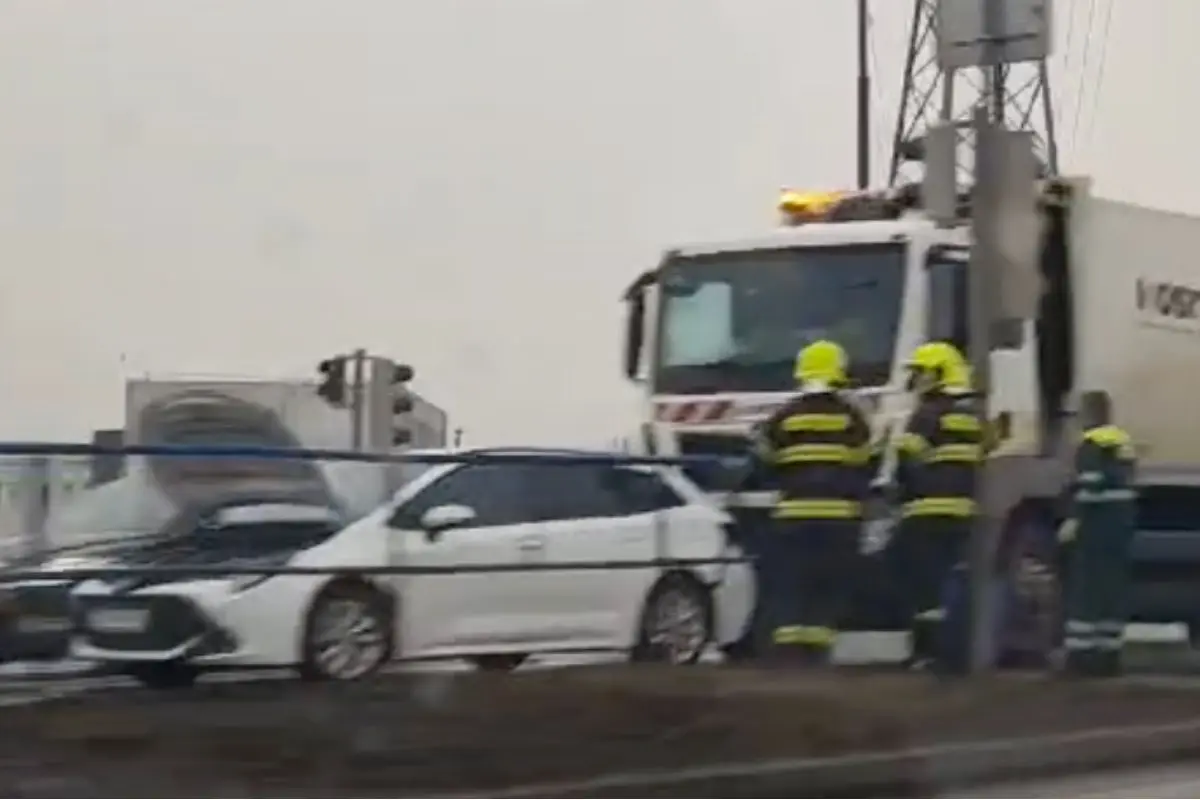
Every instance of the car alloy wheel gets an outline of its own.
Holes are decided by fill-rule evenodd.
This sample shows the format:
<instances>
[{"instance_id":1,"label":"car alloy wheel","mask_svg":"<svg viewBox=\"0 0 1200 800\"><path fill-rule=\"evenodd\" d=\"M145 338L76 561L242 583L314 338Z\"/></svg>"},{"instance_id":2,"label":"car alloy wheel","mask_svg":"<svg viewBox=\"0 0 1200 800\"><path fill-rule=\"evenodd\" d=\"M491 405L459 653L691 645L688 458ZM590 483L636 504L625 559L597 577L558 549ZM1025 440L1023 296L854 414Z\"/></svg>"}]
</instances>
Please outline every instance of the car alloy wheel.
<instances>
[{"instance_id":1,"label":"car alloy wheel","mask_svg":"<svg viewBox=\"0 0 1200 800\"><path fill-rule=\"evenodd\" d=\"M335 596L322 601L314 611L310 637L310 658L322 676L336 680L356 680L378 669L388 657L387 621L376 603L368 596L353 597Z\"/></svg>"},{"instance_id":2,"label":"car alloy wheel","mask_svg":"<svg viewBox=\"0 0 1200 800\"><path fill-rule=\"evenodd\" d=\"M691 580L677 579L661 584L652 594L644 616L641 649L645 655L642 659L661 661L672 664L692 664L700 659L711 637L709 604L707 594L701 586Z\"/></svg>"}]
</instances>

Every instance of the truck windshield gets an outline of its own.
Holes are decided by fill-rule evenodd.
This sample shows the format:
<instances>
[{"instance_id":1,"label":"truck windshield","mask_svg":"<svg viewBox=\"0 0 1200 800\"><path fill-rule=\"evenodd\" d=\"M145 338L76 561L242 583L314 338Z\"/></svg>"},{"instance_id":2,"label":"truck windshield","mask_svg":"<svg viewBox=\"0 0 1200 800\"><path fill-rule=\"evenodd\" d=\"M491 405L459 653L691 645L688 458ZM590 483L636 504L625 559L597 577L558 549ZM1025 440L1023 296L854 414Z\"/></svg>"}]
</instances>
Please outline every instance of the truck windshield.
<instances>
[{"instance_id":1,"label":"truck windshield","mask_svg":"<svg viewBox=\"0 0 1200 800\"><path fill-rule=\"evenodd\" d=\"M850 361L849 378L853 384L869 386L885 384L891 370L904 286L906 248L903 242L877 244L745 251L677 258L664 265L660 281L662 296L654 386L655 392L687 394L726 391L788 391L794 387L793 366L800 348L819 339L831 339L844 346Z\"/></svg>"}]
</instances>

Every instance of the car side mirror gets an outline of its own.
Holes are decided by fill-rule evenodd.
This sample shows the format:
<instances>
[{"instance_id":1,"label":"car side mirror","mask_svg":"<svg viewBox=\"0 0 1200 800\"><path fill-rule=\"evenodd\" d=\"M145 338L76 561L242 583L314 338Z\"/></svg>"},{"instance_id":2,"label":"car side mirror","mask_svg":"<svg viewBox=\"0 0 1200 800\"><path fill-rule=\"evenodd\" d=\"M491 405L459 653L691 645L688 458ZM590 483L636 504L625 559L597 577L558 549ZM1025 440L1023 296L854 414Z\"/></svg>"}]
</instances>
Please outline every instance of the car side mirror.
<instances>
[{"instance_id":1,"label":"car side mirror","mask_svg":"<svg viewBox=\"0 0 1200 800\"><path fill-rule=\"evenodd\" d=\"M436 539L440 534L448 530L468 525L476 519L476 511L470 507L458 504L448 504L434 507L428 510L421 516L420 525L430 540Z\"/></svg>"}]
</instances>

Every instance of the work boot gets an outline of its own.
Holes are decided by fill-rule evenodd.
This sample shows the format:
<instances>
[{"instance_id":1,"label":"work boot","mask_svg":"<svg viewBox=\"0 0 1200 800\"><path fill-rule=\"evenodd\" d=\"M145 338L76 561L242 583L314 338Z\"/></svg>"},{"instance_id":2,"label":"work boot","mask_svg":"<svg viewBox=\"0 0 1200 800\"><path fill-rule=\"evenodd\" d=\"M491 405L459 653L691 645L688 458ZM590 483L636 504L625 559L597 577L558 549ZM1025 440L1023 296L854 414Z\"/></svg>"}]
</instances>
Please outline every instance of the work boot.
<instances>
[{"instance_id":1,"label":"work boot","mask_svg":"<svg viewBox=\"0 0 1200 800\"><path fill-rule=\"evenodd\" d=\"M1063 664L1063 673L1069 677L1086 678L1099 676L1099 653L1091 649L1085 650L1068 650Z\"/></svg>"},{"instance_id":2,"label":"work boot","mask_svg":"<svg viewBox=\"0 0 1200 800\"><path fill-rule=\"evenodd\" d=\"M777 644L772 647L769 656L769 663L773 666L789 668L810 669L822 667L828 663L828 653L826 649L804 644Z\"/></svg>"},{"instance_id":3,"label":"work boot","mask_svg":"<svg viewBox=\"0 0 1200 800\"><path fill-rule=\"evenodd\" d=\"M1122 673L1122 665L1121 652L1118 650L1097 651L1092 674L1096 677L1106 678L1119 677Z\"/></svg>"},{"instance_id":4,"label":"work boot","mask_svg":"<svg viewBox=\"0 0 1200 800\"><path fill-rule=\"evenodd\" d=\"M832 665L832 648L825 645L806 645L801 648L804 652L804 658L808 666L816 668L828 667Z\"/></svg>"}]
</instances>

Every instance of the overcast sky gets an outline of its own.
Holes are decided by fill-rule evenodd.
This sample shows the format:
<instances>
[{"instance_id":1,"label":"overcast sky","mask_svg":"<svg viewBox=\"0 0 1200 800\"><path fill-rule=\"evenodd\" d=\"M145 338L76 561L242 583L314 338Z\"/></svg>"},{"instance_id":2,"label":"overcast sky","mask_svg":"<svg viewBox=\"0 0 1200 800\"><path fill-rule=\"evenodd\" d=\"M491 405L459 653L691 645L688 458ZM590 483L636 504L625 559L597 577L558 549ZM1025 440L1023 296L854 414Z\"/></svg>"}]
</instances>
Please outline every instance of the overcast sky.
<instances>
[{"instance_id":1,"label":"overcast sky","mask_svg":"<svg viewBox=\"0 0 1200 800\"><path fill-rule=\"evenodd\" d=\"M121 383L126 374L306 376L326 354L360 345L413 362L420 390L446 406L475 442L597 442L628 431L635 422L635 393L619 378L620 290L672 240L759 231L772 222L775 193L783 184L835 187L853 183L853 3L848 0L0 0L0 437L65 439L121 420ZM1192 0L1077 0L1059 3L1056 88L1065 165L1095 175L1101 194L1200 213L1195 102L1200 4ZM874 0L878 167L892 126L911 2Z\"/></svg>"}]
</instances>

